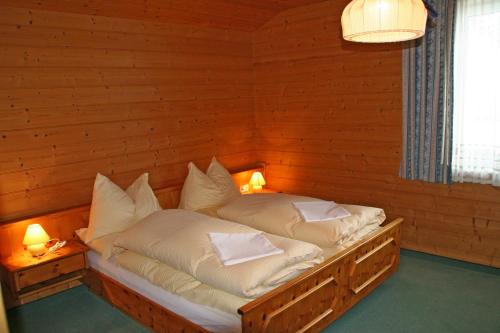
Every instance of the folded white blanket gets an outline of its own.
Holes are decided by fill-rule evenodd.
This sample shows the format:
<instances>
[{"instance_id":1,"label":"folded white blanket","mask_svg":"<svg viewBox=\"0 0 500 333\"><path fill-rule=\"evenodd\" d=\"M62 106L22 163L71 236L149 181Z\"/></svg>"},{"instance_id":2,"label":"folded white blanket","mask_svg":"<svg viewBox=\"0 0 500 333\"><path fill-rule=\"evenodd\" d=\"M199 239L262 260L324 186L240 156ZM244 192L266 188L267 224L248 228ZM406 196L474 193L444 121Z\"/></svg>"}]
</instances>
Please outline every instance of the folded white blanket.
<instances>
[{"instance_id":1,"label":"folded white blanket","mask_svg":"<svg viewBox=\"0 0 500 333\"><path fill-rule=\"evenodd\" d=\"M283 249L283 253L229 266L223 265L219 259L210 240L209 233L260 233L256 230L247 226L209 217L205 215L185 210L171 209L153 213L135 225L120 234L118 238L114 241L115 249L126 249L159 261L175 269L191 275L201 282L227 292L247 298L257 297L296 276L305 270L323 261L322 250L315 245L269 234L264 234L272 244L278 248Z\"/></svg>"},{"instance_id":2,"label":"folded white blanket","mask_svg":"<svg viewBox=\"0 0 500 333\"><path fill-rule=\"evenodd\" d=\"M219 258L225 266L233 265L273 255L284 253L284 250L276 247L261 233L209 233L212 244Z\"/></svg>"},{"instance_id":3,"label":"folded white blanket","mask_svg":"<svg viewBox=\"0 0 500 333\"><path fill-rule=\"evenodd\" d=\"M315 222L330 221L347 217L352 215L344 208L338 205L332 201L309 201L307 202L293 202L294 207L298 210L300 214L303 218L305 222Z\"/></svg>"}]
</instances>

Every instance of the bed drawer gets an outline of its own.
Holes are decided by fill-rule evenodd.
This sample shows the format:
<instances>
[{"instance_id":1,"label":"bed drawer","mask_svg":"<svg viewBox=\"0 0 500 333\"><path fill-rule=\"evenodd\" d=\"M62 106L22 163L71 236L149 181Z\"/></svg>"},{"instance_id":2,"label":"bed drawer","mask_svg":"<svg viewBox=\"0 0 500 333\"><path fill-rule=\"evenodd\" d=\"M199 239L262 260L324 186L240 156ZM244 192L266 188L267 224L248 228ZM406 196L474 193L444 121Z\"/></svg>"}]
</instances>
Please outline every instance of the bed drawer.
<instances>
[{"instance_id":1,"label":"bed drawer","mask_svg":"<svg viewBox=\"0 0 500 333\"><path fill-rule=\"evenodd\" d=\"M399 245L395 237L390 236L380 237L374 240L368 248L365 248L361 255L356 256L352 263L349 275L349 281L351 292L356 296L365 294L374 288L374 286L378 285L381 279L395 269L397 265L397 259L399 252Z\"/></svg>"},{"instance_id":2,"label":"bed drawer","mask_svg":"<svg viewBox=\"0 0 500 333\"><path fill-rule=\"evenodd\" d=\"M85 255L82 253L76 255L37 266L29 269L16 272L14 278L17 291L22 289L60 276L66 274L80 270L85 268Z\"/></svg>"}]
</instances>

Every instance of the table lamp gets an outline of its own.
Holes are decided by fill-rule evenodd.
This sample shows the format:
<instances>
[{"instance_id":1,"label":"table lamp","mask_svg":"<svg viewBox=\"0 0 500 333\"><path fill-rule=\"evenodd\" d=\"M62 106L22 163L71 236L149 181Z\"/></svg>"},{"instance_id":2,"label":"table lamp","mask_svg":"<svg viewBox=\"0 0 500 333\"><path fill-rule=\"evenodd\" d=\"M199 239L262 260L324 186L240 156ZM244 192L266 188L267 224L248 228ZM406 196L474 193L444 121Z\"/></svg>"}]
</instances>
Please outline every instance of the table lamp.
<instances>
[{"instance_id":1,"label":"table lamp","mask_svg":"<svg viewBox=\"0 0 500 333\"><path fill-rule=\"evenodd\" d=\"M28 226L24 238L23 245L26 245L31 254L35 257L43 255L46 251L45 244L51 239L40 224L32 224Z\"/></svg>"},{"instance_id":2,"label":"table lamp","mask_svg":"<svg viewBox=\"0 0 500 333\"><path fill-rule=\"evenodd\" d=\"M267 184L261 172L259 172L257 171L253 173L249 182L249 183L254 191L262 191L263 185Z\"/></svg>"}]
</instances>

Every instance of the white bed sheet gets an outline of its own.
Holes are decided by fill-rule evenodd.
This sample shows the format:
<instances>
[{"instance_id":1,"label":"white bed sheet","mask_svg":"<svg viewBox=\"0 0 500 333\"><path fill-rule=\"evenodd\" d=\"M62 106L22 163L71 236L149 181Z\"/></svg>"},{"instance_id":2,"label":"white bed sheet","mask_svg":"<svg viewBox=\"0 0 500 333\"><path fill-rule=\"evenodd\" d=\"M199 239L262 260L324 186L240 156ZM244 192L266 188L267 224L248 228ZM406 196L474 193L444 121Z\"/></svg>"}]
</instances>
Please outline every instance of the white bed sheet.
<instances>
[{"instance_id":1,"label":"white bed sheet","mask_svg":"<svg viewBox=\"0 0 500 333\"><path fill-rule=\"evenodd\" d=\"M212 332L225 332L232 333L241 332L241 319L239 316L230 314L225 312L192 302L180 296L171 293L159 287L152 284L145 279L119 266L113 262L113 257L107 260L102 258L100 254L92 250L88 252L88 259L90 267L108 276L149 299L154 302L170 310L192 322Z\"/></svg>"}]
</instances>

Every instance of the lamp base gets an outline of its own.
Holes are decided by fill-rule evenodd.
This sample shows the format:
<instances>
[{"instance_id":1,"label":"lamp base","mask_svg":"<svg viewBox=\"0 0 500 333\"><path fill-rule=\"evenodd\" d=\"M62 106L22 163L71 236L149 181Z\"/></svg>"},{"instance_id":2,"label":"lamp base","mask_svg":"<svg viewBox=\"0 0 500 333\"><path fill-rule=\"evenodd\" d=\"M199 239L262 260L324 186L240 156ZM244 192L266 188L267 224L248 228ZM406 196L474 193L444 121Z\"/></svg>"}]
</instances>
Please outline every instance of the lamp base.
<instances>
[{"instance_id":1,"label":"lamp base","mask_svg":"<svg viewBox=\"0 0 500 333\"><path fill-rule=\"evenodd\" d=\"M28 245L27 247L28 249L34 258L35 257L42 256L46 251L45 244L41 243L41 244Z\"/></svg>"},{"instance_id":2,"label":"lamp base","mask_svg":"<svg viewBox=\"0 0 500 333\"><path fill-rule=\"evenodd\" d=\"M252 186L252 191L255 192L261 192L263 188L263 187L259 185L256 185Z\"/></svg>"}]
</instances>

